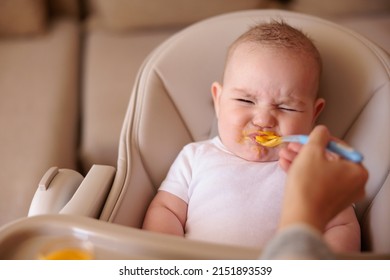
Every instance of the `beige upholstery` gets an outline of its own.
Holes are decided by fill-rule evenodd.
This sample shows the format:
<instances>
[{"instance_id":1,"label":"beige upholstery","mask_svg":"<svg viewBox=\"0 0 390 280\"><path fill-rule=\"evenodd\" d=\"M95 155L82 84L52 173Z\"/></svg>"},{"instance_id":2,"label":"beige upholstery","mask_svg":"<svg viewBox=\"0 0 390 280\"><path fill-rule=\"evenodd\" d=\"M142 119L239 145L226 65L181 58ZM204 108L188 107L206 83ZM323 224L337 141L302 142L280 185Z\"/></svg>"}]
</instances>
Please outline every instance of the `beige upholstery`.
<instances>
[{"instance_id":1,"label":"beige upholstery","mask_svg":"<svg viewBox=\"0 0 390 280\"><path fill-rule=\"evenodd\" d=\"M319 0L295 0L290 3L290 9L303 13L316 15L322 17L330 18L336 17L343 16L369 14L382 13L390 10L390 2L387 0L373 0L369 1L363 0L329 0L325 1Z\"/></svg>"},{"instance_id":2,"label":"beige upholstery","mask_svg":"<svg viewBox=\"0 0 390 280\"><path fill-rule=\"evenodd\" d=\"M115 1L97 0L88 0L94 13L90 23L95 26L100 26L106 29L113 30L121 32L131 30L173 28L171 27L185 26L206 18L216 15L240 10L266 8L273 2L269 0L207 0L163 0L150 0L146 1L142 0L119 0Z\"/></svg>"},{"instance_id":3,"label":"beige upholstery","mask_svg":"<svg viewBox=\"0 0 390 280\"><path fill-rule=\"evenodd\" d=\"M42 33L46 26L46 6L43 0L34 0L26 1L22 0L6 1L2 0L4 1L0 1L0 36L13 36L30 35L34 35Z\"/></svg>"},{"instance_id":4,"label":"beige upholstery","mask_svg":"<svg viewBox=\"0 0 390 280\"><path fill-rule=\"evenodd\" d=\"M358 16L352 16L340 18L336 21L340 24L347 27L357 31L365 36L369 39L374 42L380 46L386 51L390 54L390 38L389 34L390 28L390 14L383 13L375 16L366 15ZM390 4L390 0L388 3Z\"/></svg>"},{"instance_id":5,"label":"beige upholstery","mask_svg":"<svg viewBox=\"0 0 390 280\"><path fill-rule=\"evenodd\" d=\"M213 133L214 114L210 90L211 81L220 80L227 47L235 38L255 22L281 18L292 25L301 29L313 38L320 50L324 63L324 69L320 94L327 100L327 106L319 121L329 126L333 134L346 140L365 155L365 163L371 175L367 186L367 199L357 204L357 214L363 230L363 249L378 252L390 252L390 205L388 201L390 184L388 177L390 164L390 146L388 140L390 136L390 65L389 56L383 51L358 34L333 23L316 18L299 14L272 10L260 10L235 13L213 18L194 25L177 34L156 49L142 67L135 85L122 131L116 177L100 219L130 226L137 227L141 225L145 211L172 162L185 143L208 138Z\"/></svg>"},{"instance_id":6,"label":"beige upholstery","mask_svg":"<svg viewBox=\"0 0 390 280\"><path fill-rule=\"evenodd\" d=\"M79 29L76 23L71 20L63 19L52 22L45 33L28 40L23 39L3 38L0 42L0 126L1 130L0 139L0 153L1 163L0 180L1 184L0 207L0 225L25 216L40 178L50 166L57 165L68 168L76 169L77 119L78 115L77 96L78 77L79 36Z\"/></svg>"},{"instance_id":7,"label":"beige upholstery","mask_svg":"<svg viewBox=\"0 0 390 280\"><path fill-rule=\"evenodd\" d=\"M88 171L93 164L103 164L116 166L118 141L132 87L138 70L146 56L159 44L177 31L179 29L142 32L120 36L97 29L89 32L85 39L87 50L83 59L83 83L82 87L83 97L82 110L83 114L80 149L80 158L83 170Z\"/></svg>"},{"instance_id":8,"label":"beige upholstery","mask_svg":"<svg viewBox=\"0 0 390 280\"><path fill-rule=\"evenodd\" d=\"M79 8L80 0L0 0L0 166L0 226L26 216L39 180L48 168L54 165L66 168L77 169L78 152L79 86L81 81L80 68L80 46L82 42L80 35Z\"/></svg>"}]
</instances>

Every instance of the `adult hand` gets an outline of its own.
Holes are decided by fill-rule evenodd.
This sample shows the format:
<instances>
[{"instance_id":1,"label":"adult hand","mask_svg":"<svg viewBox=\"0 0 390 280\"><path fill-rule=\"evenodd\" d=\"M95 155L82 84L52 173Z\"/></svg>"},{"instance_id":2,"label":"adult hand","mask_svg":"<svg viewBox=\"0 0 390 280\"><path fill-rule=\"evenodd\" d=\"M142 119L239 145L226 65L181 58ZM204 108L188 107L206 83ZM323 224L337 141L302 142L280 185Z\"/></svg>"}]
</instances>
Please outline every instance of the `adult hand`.
<instances>
[{"instance_id":1,"label":"adult hand","mask_svg":"<svg viewBox=\"0 0 390 280\"><path fill-rule=\"evenodd\" d=\"M322 231L327 223L340 212L353 203L364 197L364 190L365 184L368 178L368 173L363 165L354 163L341 158L329 156L326 147L331 138L328 129L324 126L317 126L310 135L308 143L300 147L293 162L289 164L284 202L280 224L281 228L297 223L306 223Z\"/></svg>"},{"instance_id":2,"label":"adult hand","mask_svg":"<svg viewBox=\"0 0 390 280\"><path fill-rule=\"evenodd\" d=\"M303 146L302 144L294 142L291 142L281 149L279 153L279 163L282 168L287 172L293 161L298 154L300 150ZM340 156L334 153L328 151L325 155L328 159L332 160L333 159L339 158ZM330 140L346 144L346 143L336 137L330 136Z\"/></svg>"},{"instance_id":3,"label":"adult hand","mask_svg":"<svg viewBox=\"0 0 390 280\"><path fill-rule=\"evenodd\" d=\"M287 172L293 161L298 154L301 148L302 148L302 144L293 142L292 142L290 143L289 143L284 147L280 150L279 155L279 165Z\"/></svg>"}]
</instances>

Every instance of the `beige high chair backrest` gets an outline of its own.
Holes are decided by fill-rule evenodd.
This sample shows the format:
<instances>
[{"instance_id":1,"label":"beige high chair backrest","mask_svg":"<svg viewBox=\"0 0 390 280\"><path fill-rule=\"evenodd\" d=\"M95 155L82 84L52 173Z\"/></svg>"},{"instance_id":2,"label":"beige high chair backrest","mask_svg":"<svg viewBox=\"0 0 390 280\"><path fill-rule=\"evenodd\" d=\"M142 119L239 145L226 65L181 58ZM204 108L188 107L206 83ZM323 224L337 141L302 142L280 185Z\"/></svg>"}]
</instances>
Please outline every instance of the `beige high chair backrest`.
<instances>
[{"instance_id":1,"label":"beige high chair backrest","mask_svg":"<svg viewBox=\"0 0 390 280\"><path fill-rule=\"evenodd\" d=\"M184 145L190 142L206 139L215 134L215 118L210 89L212 81L220 81L224 65L226 51L230 43L256 22L280 19L302 30L314 40L322 55L324 66L321 88L321 94L328 102L319 122L327 125L335 136L342 138L364 154L365 158L364 162L371 174L367 186L367 198L355 207L363 231L363 249L379 252L390 252L390 181L389 177L390 157L390 66L388 54L361 36L336 24L313 17L290 12L271 10L253 10L219 16L196 24L175 35L156 49L145 62L140 72L134 88L121 135L117 172L114 183L102 212L100 219L135 227L140 227L146 210L176 156Z\"/></svg>"}]
</instances>

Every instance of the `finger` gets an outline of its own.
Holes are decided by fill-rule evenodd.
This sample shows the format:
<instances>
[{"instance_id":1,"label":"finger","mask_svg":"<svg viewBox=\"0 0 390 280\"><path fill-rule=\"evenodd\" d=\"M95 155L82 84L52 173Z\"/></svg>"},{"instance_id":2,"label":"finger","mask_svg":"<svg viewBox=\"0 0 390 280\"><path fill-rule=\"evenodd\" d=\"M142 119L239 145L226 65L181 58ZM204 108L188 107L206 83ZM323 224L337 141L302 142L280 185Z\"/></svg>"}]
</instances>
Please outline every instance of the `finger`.
<instances>
[{"instance_id":1,"label":"finger","mask_svg":"<svg viewBox=\"0 0 390 280\"><path fill-rule=\"evenodd\" d=\"M335 153L329 151L328 150L325 154L326 159L330 161L334 161L342 159L341 156Z\"/></svg>"},{"instance_id":2,"label":"finger","mask_svg":"<svg viewBox=\"0 0 390 280\"><path fill-rule=\"evenodd\" d=\"M357 164L350 162L346 162L351 165L351 168L356 168L355 174L359 174L357 176L357 182L356 184L361 187L359 188L358 189L357 200L360 200L365 197L366 189L365 191L365 186L368 180L369 176L368 170L361 164Z\"/></svg>"},{"instance_id":3,"label":"finger","mask_svg":"<svg viewBox=\"0 0 390 280\"><path fill-rule=\"evenodd\" d=\"M303 145L299 143L291 142L292 143L288 143L287 148L290 151L295 153L295 155L298 153L303 146Z\"/></svg>"},{"instance_id":4,"label":"finger","mask_svg":"<svg viewBox=\"0 0 390 280\"><path fill-rule=\"evenodd\" d=\"M287 172L289 168L294 157L293 153L287 147L283 147L279 152L279 164L282 169Z\"/></svg>"},{"instance_id":5,"label":"finger","mask_svg":"<svg viewBox=\"0 0 390 280\"><path fill-rule=\"evenodd\" d=\"M330 134L329 131L326 126L321 125L317 125L310 134L308 144L311 144L318 145L324 148L326 147L328 143L330 138Z\"/></svg>"},{"instance_id":6,"label":"finger","mask_svg":"<svg viewBox=\"0 0 390 280\"><path fill-rule=\"evenodd\" d=\"M285 172L289 172L288 171L291 165L291 161L288 160L283 158L280 158L279 161L279 165Z\"/></svg>"},{"instance_id":7,"label":"finger","mask_svg":"<svg viewBox=\"0 0 390 280\"><path fill-rule=\"evenodd\" d=\"M290 161L292 161L296 156L298 152L294 150L290 149L290 146L282 148L279 152L279 157L282 158L286 159Z\"/></svg>"},{"instance_id":8,"label":"finger","mask_svg":"<svg viewBox=\"0 0 390 280\"><path fill-rule=\"evenodd\" d=\"M299 143L296 143L293 142L289 143L280 149L279 153L279 157L288 159L291 161L294 159L301 149L303 145Z\"/></svg>"},{"instance_id":9,"label":"finger","mask_svg":"<svg viewBox=\"0 0 390 280\"><path fill-rule=\"evenodd\" d=\"M279 151L279 164L282 168L284 170L287 172L290 166L294 159L297 155L302 146L302 144L296 143L289 143Z\"/></svg>"}]
</instances>

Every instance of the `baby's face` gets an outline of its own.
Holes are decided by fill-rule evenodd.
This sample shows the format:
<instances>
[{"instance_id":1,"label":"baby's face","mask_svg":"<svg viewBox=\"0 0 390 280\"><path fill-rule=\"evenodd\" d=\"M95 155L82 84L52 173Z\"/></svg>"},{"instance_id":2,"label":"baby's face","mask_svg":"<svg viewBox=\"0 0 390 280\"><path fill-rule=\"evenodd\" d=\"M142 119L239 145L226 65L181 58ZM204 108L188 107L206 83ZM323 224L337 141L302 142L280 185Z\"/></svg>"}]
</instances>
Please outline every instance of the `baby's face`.
<instances>
[{"instance_id":1,"label":"baby's face","mask_svg":"<svg viewBox=\"0 0 390 280\"><path fill-rule=\"evenodd\" d=\"M324 100L316 98L319 79L318 69L313 60L300 56L294 55L285 50L266 48L247 43L238 46L230 58L226 66L223 86L215 82L212 86L212 90L218 123L219 135L224 145L233 153L240 157L250 161L273 161L278 160L279 148L269 148L259 145L255 140L258 131L271 131L280 136L295 134L308 134L311 130L316 119L324 105Z\"/></svg>"}]
</instances>

